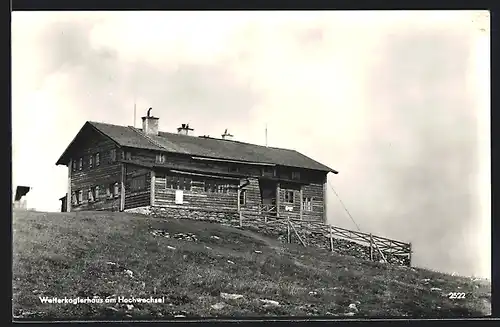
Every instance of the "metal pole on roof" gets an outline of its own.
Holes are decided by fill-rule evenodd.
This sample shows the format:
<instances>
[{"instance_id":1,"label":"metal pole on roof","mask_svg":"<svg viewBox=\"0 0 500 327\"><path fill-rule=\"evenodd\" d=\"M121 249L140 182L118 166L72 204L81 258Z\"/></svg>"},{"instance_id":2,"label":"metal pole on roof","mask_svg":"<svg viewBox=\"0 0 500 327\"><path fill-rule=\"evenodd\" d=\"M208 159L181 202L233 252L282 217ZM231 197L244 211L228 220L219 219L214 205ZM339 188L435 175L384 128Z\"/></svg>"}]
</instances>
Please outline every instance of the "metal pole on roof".
<instances>
[{"instance_id":1,"label":"metal pole on roof","mask_svg":"<svg viewBox=\"0 0 500 327\"><path fill-rule=\"evenodd\" d=\"M134 98L134 120L133 125L135 129L136 126L136 106L137 88L137 58L135 58L132 77L133 96Z\"/></svg>"},{"instance_id":2,"label":"metal pole on roof","mask_svg":"<svg viewBox=\"0 0 500 327\"><path fill-rule=\"evenodd\" d=\"M268 142L267 129L267 124L266 122L265 129L265 144L266 148L268 146Z\"/></svg>"},{"instance_id":3,"label":"metal pole on roof","mask_svg":"<svg viewBox=\"0 0 500 327\"><path fill-rule=\"evenodd\" d=\"M134 98L134 120L133 125L135 129L136 126L136 106L135 95Z\"/></svg>"}]
</instances>

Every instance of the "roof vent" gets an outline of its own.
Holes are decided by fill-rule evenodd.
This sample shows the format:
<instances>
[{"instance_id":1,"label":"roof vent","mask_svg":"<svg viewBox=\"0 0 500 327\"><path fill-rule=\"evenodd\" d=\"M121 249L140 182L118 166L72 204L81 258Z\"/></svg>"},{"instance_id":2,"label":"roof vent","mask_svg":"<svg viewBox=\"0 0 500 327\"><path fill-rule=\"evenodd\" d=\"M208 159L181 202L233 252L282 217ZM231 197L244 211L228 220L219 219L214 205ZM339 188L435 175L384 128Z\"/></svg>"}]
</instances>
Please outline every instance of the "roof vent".
<instances>
[{"instance_id":1,"label":"roof vent","mask_svg":"<svg viewBox=\"0 0 500 327\"><path fill-rule=\"evenodd\" d=\"M222 139L229 140L233 138L233 135L229 133L228 134L228 129L225 129L224 133L220 136L222 136Z\"/></svg>"}]
</instances>

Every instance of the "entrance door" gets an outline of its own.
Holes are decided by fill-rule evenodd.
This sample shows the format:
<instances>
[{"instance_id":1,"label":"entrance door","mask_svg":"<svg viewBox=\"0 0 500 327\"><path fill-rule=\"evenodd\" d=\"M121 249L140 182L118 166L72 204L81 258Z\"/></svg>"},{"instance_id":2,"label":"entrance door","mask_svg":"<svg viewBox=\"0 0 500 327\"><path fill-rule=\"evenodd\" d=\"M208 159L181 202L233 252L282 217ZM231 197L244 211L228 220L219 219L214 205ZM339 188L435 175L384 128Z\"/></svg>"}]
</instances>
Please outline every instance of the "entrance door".
<instances>
[{"instance_id":1,"label":"entrance door","mask_svg":"<svg viewBox=\"0 0 500 327\"><path fill-rule=\"evenodd\" d=\"M269 181L261 180L259 182L261 197L261 212L265 213L276 214L276 183Z\"/></svg>"}]
</instances>

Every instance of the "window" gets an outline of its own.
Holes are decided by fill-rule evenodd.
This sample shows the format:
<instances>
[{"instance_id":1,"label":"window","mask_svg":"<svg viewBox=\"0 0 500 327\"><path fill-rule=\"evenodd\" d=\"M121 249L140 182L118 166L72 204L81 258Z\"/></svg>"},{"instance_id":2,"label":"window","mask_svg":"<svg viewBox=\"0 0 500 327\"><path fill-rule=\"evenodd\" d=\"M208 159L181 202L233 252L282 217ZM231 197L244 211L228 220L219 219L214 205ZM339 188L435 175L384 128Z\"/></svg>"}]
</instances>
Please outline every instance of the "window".
<instances>
[{"instance_id":1,"label":"window","mask_svg":"<svg viewBox=\"0 0 500 327\"><path fill-rule=\"evenodd\" d=\"M232 192L235 188L235 186L225 181L219 180L206 180L205 183L205 192L224 193L228 193Z\"/></svg>"},{"instance_id":2,"label":"window","mask_svg":"<svg viewBox=\"0 0 500 327\"><path fill-rule=\"evenodd\" d=\"M119 195L119 184L116 182L108 185L107 192L107 197L111 199L111 198L116 197Z\"/></svg>"},{"instance_id":3,"label":"window","mask_svg":"<svg viewBox=\"0 0 500 327\"><path fill-rule=\"evenodd\" d=\"M84 191L80 190L79 189L78 194L77 204L81 204L83 201L83 192Z\"/></svg>"},{"instance_id":4,"label":"window","mask_svg":"<svg viewBox=\"0 0 500 327\"><path fill-rule=\"evenodd\" d=\"M280 171L280 176L282 179L286 179L287 180L291 179L291 177L290 172L284 171Z\"/></svg>"},{"instance_id":5,"label":"window","mask_svg":"<svg viewBox=\"0 0 500 327\"><path fill-rule=\"evenodd\" d=\"M163 154L157 154L156 157L156 163L165 163L165 155Z\"/></svg>"},{"instance_id":6,"label":"window","mask_svg":"<svg viewBox=\"0 0 500 327\"><path fill-rule=\"evenodd\" d=\"M187 190L191 190L191 187L192 179L188 177L168 176L166 176L166 188L169 189Z\"/></svg>"},{"instance_id":7,"label":"window","mask_svg":"<svg viewBox=\"0 0 500 327\"><path fill-rule=\"evenodd\" d=\"M273 167L264 167L263 169L262 167L261 174L262 176L273 177L277 176L276 175L275 168Z\"/></svg>"},{"instance_id":8,"label":"window","mask_svg":"<svg viewBox=\"0 0 500 327\"><path fill-rule=\"evenodd\" d=\"M100 165L100 154L98 153L96 153L95 158L95 165L98 166Z\"/></svg>"},{"instance_id":9,"label":"window","mask_svg":"<svg viewBox=\"0 0 500 327\"><path fill-rule=\"evenodd\" d=\"M77 163L76 160L73 160L72 163L72 168L73 172L75 172L77 167Z\"/></svg>"},{"instance_id":10,"label":"window","mask_svg":"<svg viewBox=\"0 0 500 327\"><path fill-rule=\"evenodd\" d=\"M90 155L89 160L89 168L92 168L93 166L93 159L94 159L93 155Z\"/></svg>"},{"instance_id":11,"label":"window","mask_svg":"<svg viewBox=\"0 0 500 327\"><path fill-rule=\"evenodd\" d=\"M97 201L99 196L99 186L94 186L96 187L91 187L88 194L89 202Z\"/></svg>"},{"instance_id":12,"label":"window","mask_svg":"<svg viewBox=\"0 0 500 327\"><path fill-rule=\"evenodd\" d=\"M211 180L206 180L205 183L205 192L216 192L216 185L215 181Z\"/></svg>"},{"instance_id":13,"label":"window","mask_svg":"<svg viewBox=\"0 0 500 327\"><path fill-rule=\"evenodd\" d=\"M242 205L246 205L246 190L242 190L240 191L239 200L239 204Z\"/></svg>"},{"instance_id":14,"label":"window","mask_svg":"<svg viewBox=\"0 0 500 327\"><path fill-rule=\"evenodd\" d=\"M294 203L294 191L292 190L287 190L285 191L284 202L289 203Z\"/></svg>"},{"instance_id":15,"label":"window","mask_svg":"<svg viewBox=\"0 0 500 327\"><path fill-rule=\"evenodd\" d=\"M79 160L79 170L82 170L83 168L83 160L82 156Z\"/></svg>"},{"instance_id":16,"label":"window","mask_svg":"<svg viewBox=\"0 0 500 327\"><path fill-rule=\"evenodd\" d=\"M125 158L126 160L130 160L132 159L132 155L130 151L127 151L125 154Z\"/></svg>"},{"instance_id":17,"label":"window","mask_svg":"<svg viewBox=\"0 0 500 327\"><path fill-rule=\"evenodd\" d=\"M191 185L192 181L191 178L187 177L185 178L184 179L184 190L191 190Z\"/></svg>"},{"instance_id":18,"label":"window","mask_svg":"<svg viewBox=\"0 0 500 327\"><path fill-rule=\"evenodd\" d=\"M145 175L141 175L143 176L134 177L131 182L131 189L134 190L140 190L145 188L146 184L146 177Z\"/></svg>"},{"instance_id":19,"label":"window","mask_svg":"<svg viewBox=\"0 0 500 327\"><path fill-rule=\"evenodd\" d=\"M166 188L169 189L176 189L176 185L174 185L174 177L169 175L167 175L166 178Z\"/></svg>"},{"instance_id":20,"label":"window","mask_svg":"<svg viewBox=\"0 0 500 327\"><path fill-rule=\"evenodd\" d=\"M116 161L116 149L112 149L111 151L110 149L110 162L112 162Z\"/></svg>"},{"instance_id":21,"label":"window","mask_svg":"<svg viewBox=\"0 0 500 327\"><path fill-rule=\"evenodd\" d=\"M113 193L116 198L119 194L119 189L117 181L115 184L114 182L114 193Z\"/></svg>"},{"instance_id":22,"label":"window","mask_svg":"<svg viewBox=\"0 0 500 327\"><path fill-rule=\"evenodd\" d=\"M73 205L77 205L78 203L77 196L76 192L72 192L72 203ZM76 164L76 161L75 162Z\"/></svg>"},{"instance_id":23,"label":"window","mask_svg":"<svg viewBox=\"0 0 500 327\"><path fill-rule=\"evenodd\" d=\"M302 201L302 210L307 211L312 211L312 198L310 197L304 197Z\"/></svg>"},{"instance_id":24,"label":"window","mask_svg":"<svg viewBox=\"0 0 500 327\"><path fill-rule=\"evenodd\" d=\"M291 178L294 180L299 180L300 178L300 172L298 172L294 171L293 173L292 171Z\"/></svg>"}]
</instances>

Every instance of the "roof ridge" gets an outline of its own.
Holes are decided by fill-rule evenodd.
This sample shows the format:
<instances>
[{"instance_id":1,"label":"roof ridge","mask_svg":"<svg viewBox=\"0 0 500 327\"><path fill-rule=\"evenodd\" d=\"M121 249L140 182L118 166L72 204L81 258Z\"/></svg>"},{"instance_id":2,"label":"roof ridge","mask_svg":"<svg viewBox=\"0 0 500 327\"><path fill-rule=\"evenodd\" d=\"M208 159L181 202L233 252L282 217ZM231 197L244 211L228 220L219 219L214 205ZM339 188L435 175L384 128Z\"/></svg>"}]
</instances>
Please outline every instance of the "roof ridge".
<instances>
[{"instance_id":1,"label":"roof ridge","mask_svg":"<svg viewBox=\"0 0 500 327\"><path fill-rule=\"evenodd\" d=\"M229 142L246 145L256 146L264 148L276 149L279 150L296 151L296 150L284 148L282 147L275 147L258 144L244 141L223 139L215 137L207 136L186 136L189 137L195 137L203 139L213 140L223 142ZM180 135L172 132L158 131L161 133L165 134L169 134Z\"/></svg>"},{"instance_id":2,"label":"roof ridge","mask_svg":"<svg viewBox=\"0 0 500 327\"><path fill-rule=\"evenodd\" d=\"M136 128L131 126L126 126L135 132L139 135L143 137L152 144L161 148L165 150L166 150L164 146L163 146L158 142L154 140L144 133L139 132Z\"/></svg>"}]
</instances>

